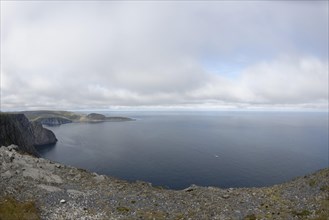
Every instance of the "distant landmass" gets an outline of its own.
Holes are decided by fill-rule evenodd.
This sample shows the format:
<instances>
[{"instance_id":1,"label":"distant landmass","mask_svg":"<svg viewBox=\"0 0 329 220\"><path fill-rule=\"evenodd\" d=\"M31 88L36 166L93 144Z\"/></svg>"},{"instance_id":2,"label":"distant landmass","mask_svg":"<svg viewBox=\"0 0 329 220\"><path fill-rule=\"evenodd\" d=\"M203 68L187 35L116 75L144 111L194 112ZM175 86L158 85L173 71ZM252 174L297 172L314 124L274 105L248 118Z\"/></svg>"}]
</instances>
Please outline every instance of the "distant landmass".
<instances>
[{"instance_id":1,"label":"distant landmass","mask_svg":"<svg viewBox=\"0 0 329 220\"><path fill-rule=\"evenodd\" d=\"M129 121L133 120L133 119L125 117L120 117L114 116L108 117L102 114L95 113L87 114L89 115L74 113L75 112L63 111L52 111L45 110L41 111L27 111L19 112L25 114L27 118L31 121L35 121L39 122L44 125L53 126L69 123L76 122L85 122L89 123L98 122L102 122L109 121L114 122Z\"/></svg>"}]
</instances>

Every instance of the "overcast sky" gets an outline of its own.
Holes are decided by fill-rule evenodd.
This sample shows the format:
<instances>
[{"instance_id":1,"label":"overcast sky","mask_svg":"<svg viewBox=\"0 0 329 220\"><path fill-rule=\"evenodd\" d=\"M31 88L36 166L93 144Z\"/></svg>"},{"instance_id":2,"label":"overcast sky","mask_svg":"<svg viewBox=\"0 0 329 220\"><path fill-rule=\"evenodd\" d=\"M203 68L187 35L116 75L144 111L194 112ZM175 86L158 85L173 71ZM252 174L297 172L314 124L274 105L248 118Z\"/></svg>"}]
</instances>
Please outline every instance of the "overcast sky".
<instances>
[{"instance_id":1,"label":"overcast sky","mask_svg":"<svg viewBox=\"0 0 329 220\"><path fill-rule=\"evenodd\" d=\"M102 1L98 2L86 1L54 1L48 2L34 1L1 1L1 110L56 109L185 109L305 109L324 110L328 108L328 1L206 1L153 1Z\"/></svg>"}]
</instances>

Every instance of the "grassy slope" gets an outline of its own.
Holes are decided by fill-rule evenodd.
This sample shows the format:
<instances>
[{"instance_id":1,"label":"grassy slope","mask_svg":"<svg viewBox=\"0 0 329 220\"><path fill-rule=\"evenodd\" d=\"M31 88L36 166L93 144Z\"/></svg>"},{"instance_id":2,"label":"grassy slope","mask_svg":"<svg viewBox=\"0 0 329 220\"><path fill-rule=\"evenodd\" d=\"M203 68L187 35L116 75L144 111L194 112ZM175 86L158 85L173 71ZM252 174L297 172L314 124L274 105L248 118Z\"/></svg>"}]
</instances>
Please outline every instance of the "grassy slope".
<instances>
[{"instance_id":1,"label":"grassy slope","mask_svg":"<svg viewBox=\"0 0 329 220\"><path fill-rule=\"evenodd\" d=\"M81 117L81 115L72 112L66 111L52 111L45 110L41 111L25 111L23 112L29 120L36 120L39 118L57 117L64 118L74 121L76 121L80 119Z\"/></svg>"},{"instance_id":2,"label":"grassy slope","mask_svg":"<svg viewBox=\"0 0 329 220\"><path fill-rule=\"evenodd\" d=\"M30 121L34 121L43 118L48 118L52 117L63 118L68 119L74 122L80 122L97 121L97 119L94 119L86 117L86 115L67 111L55 111L47 110L44 110L40 111L24 111L19 113L24 113L26 116ZM106 117L105 120L108 121L124 121L131 120L130 118L124 117Z\"/></svg>"}]
</instances>

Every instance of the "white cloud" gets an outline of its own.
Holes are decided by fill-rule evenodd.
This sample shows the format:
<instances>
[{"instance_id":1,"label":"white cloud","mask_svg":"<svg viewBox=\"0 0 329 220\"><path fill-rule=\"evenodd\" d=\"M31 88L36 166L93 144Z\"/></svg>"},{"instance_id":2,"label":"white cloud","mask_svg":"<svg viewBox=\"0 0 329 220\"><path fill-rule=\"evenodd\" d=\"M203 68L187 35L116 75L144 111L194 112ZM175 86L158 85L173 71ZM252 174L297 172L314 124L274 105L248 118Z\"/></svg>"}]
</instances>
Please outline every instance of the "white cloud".
<instances>
[{"instance_id":1,"label":"white cloud","mask_svg":"<svg viewBox=\"0 0 329 220\"><path fill-rule=\"evenodd\" d=\"M17 2L1 1L1 108L6 109L45 108L106 108L114 106L194 106L198 108L206 103L221 107L229 106L284 105L323 107L328 105L328 2L309 3L305 2L227 2L78 2ZM231 77L219 63L229 63L230 68L237 66L236 76ZM216 71L210 70L208 65L215 66Z\"/></svg>"},{"instance_id":2,"label":"white cloud","mask_svg":"<svg viewBox=\"0 0 329 220\"><path fill-rule=\"evenodd\" d=\"M240 103L269 104L285 104L320 103L328 103L328 61L323 61L315 58L309 57L294 58L288 57L282 57L269 62L264 61L247 67L241 72L240 76L234 79L224 78L220 76L216 76L204 86L193 91L189 94L192 98L214 100L219 100Z\"/></svg>"},{"instance_id":3,"label":"white cloud","mask_svg":"<svg viewBox=\"0 0 329 220\"><path fill-rule=\"evenodd\" d=\"M269 103L307 103L320 101L328 101L328 61L322 61L315 58L306 57L296 58L287 57L269 62L263 62L245 69L242 75L241 83L251 89L254 94L260 97L260 100L254 100Z\"/></svg>"}]
</instances>

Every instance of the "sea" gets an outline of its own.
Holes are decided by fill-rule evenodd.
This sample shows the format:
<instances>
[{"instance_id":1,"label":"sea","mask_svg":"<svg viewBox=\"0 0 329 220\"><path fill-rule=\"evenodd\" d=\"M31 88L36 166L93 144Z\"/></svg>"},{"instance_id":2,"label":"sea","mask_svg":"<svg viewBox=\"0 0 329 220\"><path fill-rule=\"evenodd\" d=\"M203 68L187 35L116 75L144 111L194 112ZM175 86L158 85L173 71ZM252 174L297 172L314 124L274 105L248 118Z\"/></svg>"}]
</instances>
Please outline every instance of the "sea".
<instances>
[{"instance_id":1,"label":"sea","mask_svg":"<svg viewBox=\"0 0 329 220\"><path fill-rule=\"evenodd\" d=\"M260 112L256 111L210 112L203 111L193 112L172 111L166 112L137 111L137 112L110 111L108 112L97 112L109 116L121 116L133 118L135 121L91 123L72 123L48 128L54 132L58 140L57 144L39 147L38 152L45 158L98 173L112 176L132 182L137 181L144 181L156 186L172 189L184 189L193 184L201 186L214 186L223 188L240 187L257 187L268 186L285 182L297 177L328 167L328 112Z\"/></svg>"}]
</instances>

